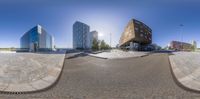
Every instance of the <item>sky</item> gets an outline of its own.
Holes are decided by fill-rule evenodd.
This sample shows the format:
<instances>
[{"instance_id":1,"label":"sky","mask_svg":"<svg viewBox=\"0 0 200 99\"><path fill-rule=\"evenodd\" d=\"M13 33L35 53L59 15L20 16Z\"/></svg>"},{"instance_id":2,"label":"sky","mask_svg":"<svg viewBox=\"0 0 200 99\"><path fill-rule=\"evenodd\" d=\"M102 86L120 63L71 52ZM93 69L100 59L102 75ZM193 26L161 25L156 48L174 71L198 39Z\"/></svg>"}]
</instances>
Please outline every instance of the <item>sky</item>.
<instances>
[{"instance_id":1,"label":"sky","mask_svg":"<svg viewBox=\"0 0 200 99\"><path fill-rule=\"evenodd\" d=\"M0 48L11 47L20 47L20 37L26 32L33 27L39 24L50 34L54 36L55 40L56 47L61 48L72 48L72 26L75 21L80 21L84 23L89 25L91 31L95 30L99 32L101 40L105 40L110 45L110 32L111 34L111 39L112 47L119 43L119 39L126 26L131 19L135 19L141 21L147 25L152 29L153 38L153 42L163 47L167 46L171 40L181 40L182 35L183 41L190 43L194 40L197 41L198 47L200 47L200 2L197 0L0 0ZM180 27L180 23L184 25L183 27Z\"/></svg>"}]
</instances>

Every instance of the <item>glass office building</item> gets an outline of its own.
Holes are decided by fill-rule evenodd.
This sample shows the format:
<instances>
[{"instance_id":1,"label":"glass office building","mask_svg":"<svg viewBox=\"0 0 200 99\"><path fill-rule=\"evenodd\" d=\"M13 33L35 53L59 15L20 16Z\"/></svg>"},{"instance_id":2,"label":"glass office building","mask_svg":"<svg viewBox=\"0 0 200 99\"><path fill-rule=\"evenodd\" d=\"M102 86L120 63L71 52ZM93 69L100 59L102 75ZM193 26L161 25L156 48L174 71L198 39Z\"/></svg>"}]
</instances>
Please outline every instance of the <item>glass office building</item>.
<instances>
[{"instance_id":1,"label":"glass office building","mask_svg":"<svg viewBox=\"0 0 200 99\"><path fill-rule=\"evenodd\" d=\"M20 41L20 45L21 49L24 49L28 51L34 51L32 52L41 51L48 51L53 50L54 46L54 38L43 29L42 26L38 25L34 27L27 32L21 37Z\"/></svg>"},{"instance_id":2,"label":"glass office building","mask_svg":"<svg viewBox=\"0 0 200 99\"><path fill-rule=\"evenodd\" d=\"M73 25L73 48L76 49L89 49L91 47L90 44L89 38L90 28L88 25L78 21L76 21Z\"/></svg>"}]
</instances>

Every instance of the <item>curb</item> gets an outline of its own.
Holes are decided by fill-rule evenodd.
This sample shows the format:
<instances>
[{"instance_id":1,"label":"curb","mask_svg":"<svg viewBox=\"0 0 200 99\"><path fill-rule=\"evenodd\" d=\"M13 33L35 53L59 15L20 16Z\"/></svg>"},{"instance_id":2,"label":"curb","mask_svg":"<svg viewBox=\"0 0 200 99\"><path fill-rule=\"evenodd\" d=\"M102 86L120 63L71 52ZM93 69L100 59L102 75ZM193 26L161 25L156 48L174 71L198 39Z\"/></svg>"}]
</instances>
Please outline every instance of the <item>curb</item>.
<instances>
[{"instance_id":1,"label":"curb","mask_svg":"<svg viewBox=\"0 0 200 99\"><path fill-rule=\"evenodd\" d=\"M192 91L190 92L198 93L199 95L200 91L200 90L197 90L187 87L178 80L175 73L174 72L172 68L172 64L173 64L170 60L169 53L168 55L168 59L170 67L170 71L172 75L172 77L175 83L181 88L187 91Z\"/></svg>"},{"instance_id":2,"label":"curb","mask_svg":"<svg viewBox=\"0 0 200 99\"><path fill-rule=\"evenodd\" d=\"M141 56L131 57L119 58L108 58L96 56L90 55L88 53L88 56L96 58L105 59L120 59L133 58L137 58L149 56L150 54L143 55Z\"/></svg>"},{"instance_id":3,"label":"curb","mask_svg":"<svg viewBox=\"0 0 200 99\"><path fill-rule=\"evenodd\" d=\"M104 59L108 59L110 58L100 57L87 54L88 56L96 58Z\"/></svg>"}]
</instances>

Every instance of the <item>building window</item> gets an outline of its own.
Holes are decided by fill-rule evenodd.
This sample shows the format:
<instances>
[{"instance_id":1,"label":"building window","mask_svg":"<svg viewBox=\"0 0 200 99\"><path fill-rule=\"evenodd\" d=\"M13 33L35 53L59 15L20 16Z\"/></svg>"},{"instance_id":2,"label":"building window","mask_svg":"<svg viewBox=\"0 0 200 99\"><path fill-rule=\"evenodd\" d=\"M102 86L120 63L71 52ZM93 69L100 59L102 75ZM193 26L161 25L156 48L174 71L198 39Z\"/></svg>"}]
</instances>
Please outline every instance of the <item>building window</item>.
<instances>
[{"instance_id":1,"label":"building window","mask_svg":"<svg viewBox=\"0 0 200 99\"><path fill-rule=\"evenodd\" d=\"M139 21L135 21L136 24L140 24L140 22Z\"/></svg>"},{"instance_id":2,"label":"building window","mask_svg":"<svg viewBox=\"0 0 200 99\"><path fill-rule=\"evenodd\" d=\"M132 33L132 30L129 30L129 33Z\"/></svg>"},{"instance_id":3,"label":"building window","mask_svg":"<svg viewBox=\"0 0 200 99\"><path fill-rule=\"evenodd\" d=\"M138 31L139 30L138 27L135 27L135 31Z\"/></svg>"},{"instance_id":4,"label":"building window","mask_svg":"<svg viewBox=\"0 0 200 99\"><path fill-rule=\"evenodd\" d=\"M141 33L140 36L141 37L145 36Z\"/></svg>"}]
</instances>

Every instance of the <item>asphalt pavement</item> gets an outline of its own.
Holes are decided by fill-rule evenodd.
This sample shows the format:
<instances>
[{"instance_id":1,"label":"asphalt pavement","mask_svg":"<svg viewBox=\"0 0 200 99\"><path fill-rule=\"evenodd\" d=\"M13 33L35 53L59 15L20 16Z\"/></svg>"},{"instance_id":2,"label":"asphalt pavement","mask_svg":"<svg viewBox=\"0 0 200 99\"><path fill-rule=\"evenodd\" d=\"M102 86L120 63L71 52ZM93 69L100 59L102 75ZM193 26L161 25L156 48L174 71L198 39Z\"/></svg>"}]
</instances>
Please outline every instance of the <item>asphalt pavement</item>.
<instances>
[{"instance_id":1,"label":"asphalt pavement","mask_svg":"<svg viewBox=\"0 0 200 99\"><path fill-rule=\"evenodd\" d=\"M79 54L74 57L66 58L64 63L64 67L61 76L59 80L55 85L50 88L46 90L34 93L24 94L0 94L0 98L15 98L24 99L31 98L38 99L36 98L42 99L46 98L51 99L200 99L200 93L198 93L186 90L177 84L172 75L170 68L170 64L168 58L168 53L155 53L148 56L135 58L117 59L103 59L91 57L84 54ZM71 56L69 54L65 56Z\"/></svg>"}]
</instances>

